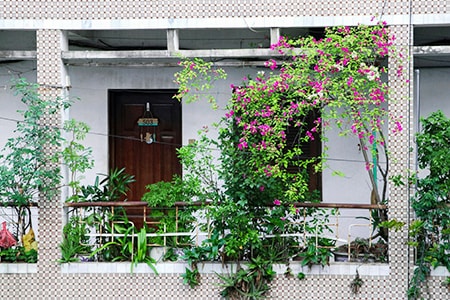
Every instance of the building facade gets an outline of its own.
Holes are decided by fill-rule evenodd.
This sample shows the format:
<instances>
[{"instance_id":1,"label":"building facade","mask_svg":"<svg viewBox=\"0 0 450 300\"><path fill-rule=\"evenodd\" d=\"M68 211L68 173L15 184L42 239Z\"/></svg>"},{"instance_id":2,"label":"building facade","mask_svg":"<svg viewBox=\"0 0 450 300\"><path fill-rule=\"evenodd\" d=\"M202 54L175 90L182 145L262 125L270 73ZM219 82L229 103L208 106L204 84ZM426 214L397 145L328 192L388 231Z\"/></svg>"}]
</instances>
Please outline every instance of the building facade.
<instances>
[{"instance_id":1,"label":"building facade","mask_svg":"<svg viewBox=\"0 0 450 300\"><path fill-rule=\"evenodd\" d=\"M85 142L94 149L95 169L86 179L92 181L97 173L107 173L111 162L108 136L113 134L113 99L132 97L144 93L143 104L147 97L173 92L178 88L173 81L180 55L208 59L225 68L234 84L238 84L243 76L257 73L264 65L264 60L274 55L269 47L282 35L294 36L317 33L324 27L342 25L352 26L375 19L385 21L397 38L394 42L409 57L404 66L409 77L409 86L395 80L396 66L390 64L388 81L392 91L389 109L393 114L402 115L403 131L393 136L390 129L389 142L392 156L391 175L405 175L406 169L415 169L415 156L410 150L419 117L437 109L450 113L450 106L446 98L450 73L450 1L412 0L325 1L287 0L233 0L85 1L0 1L0 86L5 88L0 92L1 116L13 116L20 107L8 90L10 77L25 77L38 83L44 97L71 96L79 97L66 116L45 121L57 125L69 116L88 123L93 134ZM38 216L39 260L34 269L24 271L10 270L0 273L1 282L0 293L4 299L170 299L218 299L218 280L214 273L204 273L202 284L194 290L183 284L179 274L170 271L163 274L93 271L81 270L67 273L58 262L64 217L63 194L57 200L40 202ZM358 295L352 295L349 286L355 271L315 274L302 281L278 275L269 294L276 299L405 299L414 264L413 251L407 245L408 233L406 229L391 233L389 248L389 265L382 271L372 271L364 273L364 286ZM222 112L204 114L208 104L196 103L183 106L177 117L180 121L178 129L168 128L157 136L168 143L187 144L201 127L217 121ZM351 173L352 165L339 166L336 161L336 167L347 169L352 181L340 181L324 173L324 200L330 202L358 202L367 191L366 179L359 181L360 173ZM389 216L409 224L411 216L409 201L411 192L403 187L390 187ZM439 284L448 274L444 272L430 278L430 293L435 300L449 297L448 290ZM228 83L218 83L213 92L220 104L224 104L231 93ZM2 121L2 132L10 132L14 124ZM358 154L355 147L346 153L350 159ZM8 136L2 133L0 139L3 143Z\"/></svg>"}]
</instances>

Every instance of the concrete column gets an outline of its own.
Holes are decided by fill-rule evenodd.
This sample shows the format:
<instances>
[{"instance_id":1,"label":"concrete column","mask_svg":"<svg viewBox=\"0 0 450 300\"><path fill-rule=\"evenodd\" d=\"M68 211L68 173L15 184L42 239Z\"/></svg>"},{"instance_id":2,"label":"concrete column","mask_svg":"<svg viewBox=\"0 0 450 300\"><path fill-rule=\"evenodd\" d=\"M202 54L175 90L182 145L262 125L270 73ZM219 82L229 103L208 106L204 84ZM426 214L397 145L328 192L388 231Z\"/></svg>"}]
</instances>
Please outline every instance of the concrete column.
<instances>
[{"instance_id":1,"label":"concrete column","mask_svg":"<svg viewBox=\"0 0 450 300\"><path fill-rule=\"evenodd\" d=\"M59 246L62 236L62 204L60 192L52 199L46 199L46 197L40 197L39 204L39 244L38 273L40 273L40 278L44 278L53 284L43 284L40 287L44 296L46 292L53 297L58 296L53 294L62 288L57 286L59 283L58 279L60 270L57 261L61 257ZM37 30L36 36L37 44L37 82L40 86L39 93L42 98L54 98L67 96L65 90L66 78L67 73L61 58L61 51L67 49L68 45L66 36L61 30ZM62 123L62 115L49 114L41 121L44 125L61 127ZM58 147L48 147L44 150L51 154L60 150ZM51 168L60 167L58 163L47 167Z\"/></svg>"},{"instance_id":2,"label":"concrete column","mask_svg":"<svg viewBox=\"0 0 450 300\"><path fill-rule=\"evenodd\" d=\"M399 121L403 129L398 132L398 126L391 121L389 127L388 140L388 144L390 155L390 176L400 175L405 177L409 175L409 170L414 163L414 158L412 154L409 150L413 141L413 116L412 112L413 108L412 93L412 71L408 69L412 66L406 58L404 61L399 61L389 58L388 82L391 90L388 108L391 116L396 117L396 121ZM410 221L410 192L408 186L401 186L397 187L391 184L389 195L389 219L395 219L406 224L400 232L389 231L389 256L390 272L389 281L391 294L385 298L390 299L405 299L409 281L409 275L412 270L413 262L413 257L411 249L407 244L408 238L408 229ZM398 51L402 51L405 57L410 57L410 49L404 46L410 44L410 27L407 25L390 26L390 31L396 38L394 42ZM405 70L405 78L398 78L397 74L400 66Z\"/></svg>"},{"instance_id":3,"label":"concrete column","mask_svg":"<svg viewBox=\"0 0 450 300\"><path fill-rule=\"evenodd\" d=\"M167 49L169 52L178 51L179 49L179 40L178 29L168 29L167 32Z\"/></svg>"},{"instance_id":4,"label":"concrete column","mask_svg":"<svg viewBox=\"0 0 450 300\"><path fill-rule=\"evenodd\" d=\"M272 45L278 43L278 41L280 37L280 28L270 28L270 44Z\"/></svg>"}]
</instances>

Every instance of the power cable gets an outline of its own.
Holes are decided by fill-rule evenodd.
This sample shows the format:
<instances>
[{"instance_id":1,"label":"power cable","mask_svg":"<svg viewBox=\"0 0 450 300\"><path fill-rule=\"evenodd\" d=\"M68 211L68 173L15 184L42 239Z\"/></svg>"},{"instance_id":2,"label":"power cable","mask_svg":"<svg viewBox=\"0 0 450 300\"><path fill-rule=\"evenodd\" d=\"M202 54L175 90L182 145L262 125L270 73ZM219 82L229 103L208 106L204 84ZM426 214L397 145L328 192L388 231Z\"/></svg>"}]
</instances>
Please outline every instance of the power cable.
<instances>
[{"instance_id":1,"label":"power cable","mask_svg":"<svg viewBox=\"0 0 450 300\"><path fill-rule=\"evenodd\" d=\"M88 132L87 135L91 135L100 136L108 138L129 140L141 142L141 139L137 137L117 135L98 132ZM326 161L346 162L351 163L365 163L365 160L340 158L326 157ZM154 141L153 143L163 145L172 146L177 148L187 146L182 144L165 142L158 141ZM16 122L25 122L20 120L6 117L1 117L0 115L0 120L18 123ZM63 128L57 126L39 125L42 127L56 129L63 130ZM220 149L211 147L205 148L212 151L220 151ZM307 159L314 158L316 157L305 157Z\"/></svg>"}]
</instances>

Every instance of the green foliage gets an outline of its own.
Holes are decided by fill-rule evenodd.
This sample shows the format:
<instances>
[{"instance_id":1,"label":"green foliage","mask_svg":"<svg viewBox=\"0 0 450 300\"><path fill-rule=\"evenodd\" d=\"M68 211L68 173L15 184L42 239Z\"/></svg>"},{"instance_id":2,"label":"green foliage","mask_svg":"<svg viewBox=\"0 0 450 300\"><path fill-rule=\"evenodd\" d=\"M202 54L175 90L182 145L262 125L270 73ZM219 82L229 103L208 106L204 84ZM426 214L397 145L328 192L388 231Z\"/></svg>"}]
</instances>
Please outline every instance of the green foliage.
<instances>
[{"instance_id":1,"label":"green foliage","mask_svg":"<svg viewBox=\"0 0 450 300\"><path fill-rule=\"evenodd\" d=\"M88 202L111 201L117 201L123 198L125 198L130 188L130 184L135 183L134 175L130 175L125 172L125 168L117 169L117 168L111 170L109 174L101 174L104 178L100 181L99 176L97 176L93 185L84 185L77 188L77 193L69 197L67 201L76 202Z\"/></svg>"},{"instance_id":2,"label":"green foliage","mask_svg":"<svg viewBox=\"0 0 450 300\"><path fill-rule=\"evenodd\" d=\"M183 283L189 285L192 289L200 284L200 274L197 268L189 269L191 268L186 268L184 273L181 275L183 279Z\"/></svg>"},{"instance_id":3,"label":"green foliage","mask_svg":"<svg viewBox=\"0 0 450 300\"><path fill-rule=\"evenodd\" d=\"M213 109L217 109L218 107L216 102L214 96L206 94L211 88L214 81L218 79L225 79L227 75L222 68L215 68L213 62L206 62L199 58L195 58L191 60L187 59L183 59L178 63L183 69L175 74L175 83L179 85L179 92L173 97L180 101L183 100L187 103L190 103L196 101L204 96L211 105Z\"/></svg>"},{"instance_id":4,"label":"green foliage","mask_svg":"<svg viewBox=\"0 0 450 300\"><path fill-rule=\"evenodd\" d=\"M178 260L179 256L180 255L176 252L176 248L170 247L169 247L164 254L162 260L165 261L169 261L173 262Z\"/></svg>"},{"instance_id":5,"label":"green foliage","mask_svg":"<svg viewBox=\"0 0 450 300\"><path fill-rule=\"evenodd\" d=\"M203 203L210 201L220 201L222 197L222 191L219 182L218 175L220 167L217 163L217 157L213 156L212 147L218 146L215 140L210 139L207 137L208 129L206 128L203 130L199 131L199 140L182 147L177 150L180 160L185 170L183 174L183 181L187 182L187 186L190 192L189 194L193 201Z\"/></svg>"},{"instance_id":6,"label":"green foliage","mask_svg":"<svg viewBox=\"0 0 450 300\"><path fill-rule=\"evenodd\" d=\"M364 282L361 278L358 271L356 271L356 273L355 278L351 281L350 286L351 290L354 295L356 295L359 293L360 289L364 283Z\"/></svg>"},{"instance_id":7,"label":"green foliage","mask_svg":"<svg viewBox=\"0 0 450 300\"><path fill-rule=\"evenodd\" d=\"M133 234L135 233L135 228L133 224L129 222L126 216L118 216L113 220L112 226L110 226L110 222L107 221L106 232L111 233L116 233L120 235L110 239L110 241L105 243L99 248L95 249L90 256L92 257L96 256L100 259L108 261L132 261L132 259L134 248ZM135 266L132 263L131 272Z\"/></svg>"},{"instance_id":8,"label":"green foliage","mask_svg":"<svg viewBox=\"0 0 450 300\"><path fill-rule=\"evenodd\" d=\"M417 266L413 274L408 292L409 299L419 299L421 295L421 284L427 284L427 279L432 269L438 266L443 266L450 270L450 260L448 254L450 250L450 168L449 164L450 158L450 150L448 146L450 139L450 120L440 111L436 111L426 118L421 119L422 130L416 136L419 167L428 175L416 178L417 190L411 202L417 219L411 224L409 229L411 240L409 244L415 247L417 256L416 262Z\"/></svg>"},{"instance_id":9,"label":"green foliage","mask_svg":"<svg viewBox=\"0 0 450 300\"><path fill-rule=\"evenodd\" d=\"M57 262L64 263L76 262L80 260L78 256L80 254L86 254L90 252L90 247L82 245L87 243L88 239L86 235L86 223L80 223L78 217L72 217L67 224L63 227L63 240L60 245L61 257Z\"/></svg>"},{"instance_id":10,"label":"green foliage","mask_svg":"<svg viewBox=\"0 0 450 300\"><path fill-rule=\"evenodd\" d=\"M92 158L92 149L86 147L81 143L85 138L90 129L88 125L82 122L77 121L72 118L64 123L63 130L69 134L71 138L67 138L64 144L64 148L61 153L62 160L70 172L69 186L72 191L72 195L77 195L80 190L80 180L84 178L77 173L83 173L94 166L94 162ZM68 201L71 201L70 197Z\"/></svg>"},{"instance_id":11,"label":"green foliage","mask_svg":"<svg viewBox=\"0 0 450 300\"><path fill-rule=\"evenodd\" d=\"M15 137L9 138L0 156L0 199L4 202L13 202L19 205L25 205L30 202L36 201L36 197L41 196L50 199L54 196L61 181L60 169L58 163L58 153L49 153L44 150L48 147L56 147L61 145L63 139L59 128L42 124L42 119L49 115L56 114L70 105L68 101L59 98L49 99L41 97L38 93L38 85L29 83L22 77L16 81L14 87L16 94L21 95L21 100L27 109L18 111L24 119L18 122L15 131Z\"/></svg>"},{"instance_id":12,"label":"green foliage","mask_svg":"<svg viewBox=\"0 0 450 300\"><path fill-rule=\"evenodd\" d=\"M145 228L141 228L137 235L137 248L134 253L133 258L133 262L132 267L137 265L139 263L145 263L152 269L155 274L159 274L158 273L154 265L156 262L151 256L150 258L149 251L147 245L147 235L146 237L147 232ZM133 267L131 271L132 273L133 269Z\"/></svg>"},{"instance_id":13,"label":"green foliage","mask_svg":"<svg viewBox=\"0 0 450 300\"><path fill-rule=\"evenodd\" d=\"M304 280L306 276L304 273L300 272L297 274L297 278L300 280Z\"/></svg>"},{"instance_id":14,"label":"green foliage","mask_svg":"<svg viewBox=\"0 0 450 300\"><path fill-rule=\"evenodd\" d=\"M24 247L18 246L0 250L0 255L1 261L6 262L10 262L14 263L16 262L35 263L37 262L38 254L36 250L32 249L28 251L26 251Z\"/></svg>"},{"instance_id":15,"label":"green foliage","mask_svg":"<svg viewBox=\"0 0 450 300\"><path fill-rule=\"evenodd\" d=\"M304 266L312 267L312 265L319 265L323 266L329 265L329 259L333 256L332 251L335 241L325 238L319 238L316 242L316 238L308 238L306 245L305 250L297 255L302 258L301 265Z\"/></svg>"},{"instance_id":16,"label":"green foliage","mask_svg":"<svg viewBox=\"0 0 450 300\"><path fill-rule=\"evenodd\" d=\"M148 215L153 223L153 231L157 233L174 232L190 232L194 227L194 223L195 219L192 213L198 208L194 206L180 206L178 210L178 217L174 206L178 202L186 204L193 204L193 199L199 192L199 181L192 177L187 176L183 179L176 174L171 182L160 181L146 186L147 192L143 195L142 200L148 203L150 210ZM166 240L169 245L175 247L179 244L186 244L190 243L190 237L167 237ZM161 236L156 238L151 238L152 244L156 244L163 245L163 239Z\"/></svg>"},{"instance_id":17,"label":"green foliage","mask_svg":"<svg viewBox=\"0 0 450 300\"><path fill-rule=\"evenodd\" d=\"M138 263L145 263L152 269L155 274L158 274L155 265L156 261L150 256L150 249L148 245L147 231L145 227L141 228L138 232L133 223L129 222L126 216L118 216L112 223L112 228L107 228L107 232L118 234L108 242L91 252L90 257L101 257L108 261L132 261L130 272L132 273Z\"/></svg>"},{"instance_id":18,"label":"green foliage","mask_svg":"<svg viewBox=\"0 0 450 300\"><path fill-rule=\"evenodd\" d=\"M221 250L225 244L225 240L216 232L202 242L201 246L197 246L189 248L185 248L183 256L181 258L186 261L189 267L185 268L185 273L181 275L184 280L184 283L188 284L192 288L200 284L201 275L198 271L198 263L205 261L215 261L219 259L221 255Z\"/></svg>"},{"instance_id":19,"label":"green foliage","mask_svg":"<svg viewBox=\"0 0 450 300\"><path fill-rule=\"evenodd\" d=\"M405 224L404 222L396 220L397 219L390 219L392 220L385 221L380 223L378 226L381 227L394 230L395 232L400 231L403 227L404 229Z\"/></svg>"},{"instance_id":20,"label":"green foliage","mask_svg":"<svg viewBox=\"0 0 450 300\"><path fill-rule=\"evenodd\" d=\"M261 257L258 257L251 259L246 268L240 268L234 273L227 275L217 274L222 281L220 285L222 288L220 295L226 299L264 299L266 294L270 289L269 284L273 279L276 273L272 268L272 262L268 261Z\"/></svg>"}]
</instances>

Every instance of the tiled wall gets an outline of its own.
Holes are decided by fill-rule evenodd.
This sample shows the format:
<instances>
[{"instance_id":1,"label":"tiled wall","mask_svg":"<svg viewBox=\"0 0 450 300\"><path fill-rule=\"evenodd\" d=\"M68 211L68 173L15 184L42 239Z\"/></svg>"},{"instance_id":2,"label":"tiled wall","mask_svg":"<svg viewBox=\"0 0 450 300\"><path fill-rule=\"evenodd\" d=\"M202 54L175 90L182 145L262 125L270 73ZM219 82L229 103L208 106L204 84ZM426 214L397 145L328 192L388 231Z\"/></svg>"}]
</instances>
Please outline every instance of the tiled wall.
<instances>
[{"instance_id":1,"label":"tiled wall","mask_svg":"<svg viewBox=\"0 0 450 300\"><path fill-rule=\"evenodd\" d=\"M360 15L400 14L407 15L411 12L419 14L445 13L449 11L448 1L431 1L419 0L411 1L393 0L340 1L272 0L197 0L175 1L164 0L142 1L89 1L60 1L56 0L36 1L18 0L14 1L0 1L0 20L11 19L120 19L246 17L301 16L327 16L348 17ZM58 263L62 224L62 206L58 198L51 201L41 201L39 212L39 260L36 271L28 274L0 274L0 294L2 299L179 299L219 299L218 277L213 274L205 274L201 285L193 290L183 284L179 274L131 274L99 273L95 274L73 273L63 273ZM390 255L390 271L388 276L363 276L364 284L359 295L351 295L349 285L354 275L311 275L301 282L297 279L278 276L272 285L271 296L275 299L405 299L408 279L411 269L411 254L405 243L408 235L405 231L391 234ZM46 30L37 28L37 81L43 86L41 93L45 96L55 97L65 91L60 87L64 81L64 68L60 56L62 32L58 30ZM409 150L410 131L388 136L394 158L393 174L401 174L410 164ZM409 99L411 86L395 81L393 76L389 83L394 87L393 96L397 100L390 105L391 110L406 117L402 121L403 128L408 128L412 108ZM402 188L393 188L390 197L390 216L408 222L408 191ZM396 35L398 45L409 45L410 27L406 24L392 27ZM437 277L431 281L431 289L434 299L445 299L449 292L438 283L443 277ZM44 121L53 125L59 125L61 120L50 118ZM411 66L407 60L404 64L405 69ZM395 71L395 66L390 63L391 73Z\"/></svg>"},{"instance_id":2,"label":"tiled wall","mask_svg":"<svg viewBox=\"0 0 450 300\"><path fill-rule=\"evenodd\" d=\"M100 1L86 0L81 1L73 0L60 1L56 0L42 0L38 1L24 0L2 0L0 4L0 18L13 19L135 19L158 18L189 18L222 17L252 17L301 16L353 16L364 15L368 16L386 14L407 14L410 10L417 14L447 13L449 9L448 1L442 0L438 1L416 0L411 1L401 0L369 0L361 1L349 0L341 1L337 0L333 1L319 0L315 1L303 0L196 0L173 1L169 0L150 0L146 1L132 0L104 0Z\"/></svg>"}]
</instances>

